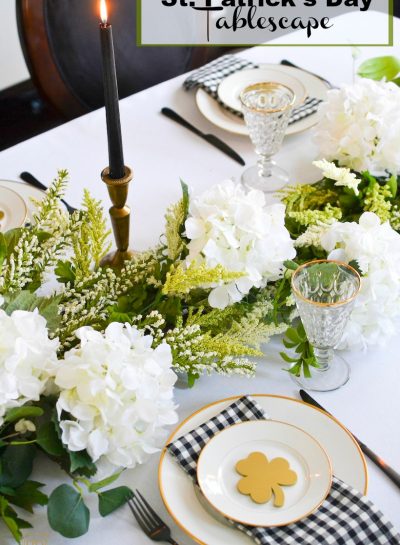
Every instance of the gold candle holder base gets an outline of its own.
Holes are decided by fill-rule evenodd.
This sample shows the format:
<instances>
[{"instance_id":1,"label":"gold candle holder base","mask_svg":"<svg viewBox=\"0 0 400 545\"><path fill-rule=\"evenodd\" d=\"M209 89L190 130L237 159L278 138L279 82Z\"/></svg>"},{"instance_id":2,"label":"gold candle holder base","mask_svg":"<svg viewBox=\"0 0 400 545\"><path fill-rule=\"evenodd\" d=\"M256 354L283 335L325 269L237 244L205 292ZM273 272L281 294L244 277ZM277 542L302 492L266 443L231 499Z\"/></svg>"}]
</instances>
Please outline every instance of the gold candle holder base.
<instances>
[{"instance_id":1,"label":"gold candle holder base","mask_svg":"<svg viewBox=\"0 0 400 545\"><path fill-rule=\"evenodd\" d=\"M103 181L107 186L108 192L113 205L109 210L117 250L106 255L101 262L101 266L106 266L114 268L122 268L124 262L133 257L133 252L129 250L130 211L130 208L126 204L128 194L129 184L133 177L132 171L129 167L125 166L125 174L123 178L119 179L111 179L109 172L109 167L105 168L100 175Z\"/></svg>"}]
</instances>

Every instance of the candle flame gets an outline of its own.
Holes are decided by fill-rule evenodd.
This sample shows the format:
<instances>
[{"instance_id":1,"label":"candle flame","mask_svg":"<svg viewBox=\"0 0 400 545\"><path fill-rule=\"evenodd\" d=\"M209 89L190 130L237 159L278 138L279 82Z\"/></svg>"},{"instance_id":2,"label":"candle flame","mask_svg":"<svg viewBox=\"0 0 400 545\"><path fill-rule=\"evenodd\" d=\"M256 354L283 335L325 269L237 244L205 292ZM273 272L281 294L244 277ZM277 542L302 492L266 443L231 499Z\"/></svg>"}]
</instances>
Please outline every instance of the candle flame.
<instances>
[{"instance_id":1,"label":"candle flame","mask_svg":"<svg viewBox=\"0 0 400 545\"><path fill-rule=\"evenodd\" d=\"M106 0L100 0L100 14L101 20L103 24L107 24L108 17Z\"/></svg>"}]
</instances>

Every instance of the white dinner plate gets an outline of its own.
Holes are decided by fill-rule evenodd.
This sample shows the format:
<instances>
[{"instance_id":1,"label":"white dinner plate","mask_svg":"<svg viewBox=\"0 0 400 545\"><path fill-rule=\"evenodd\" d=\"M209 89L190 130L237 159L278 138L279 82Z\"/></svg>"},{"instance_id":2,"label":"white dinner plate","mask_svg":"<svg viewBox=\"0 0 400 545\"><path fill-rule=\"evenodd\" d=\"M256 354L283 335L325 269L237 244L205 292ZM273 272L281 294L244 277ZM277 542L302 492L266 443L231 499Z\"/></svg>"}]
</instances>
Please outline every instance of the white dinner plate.
<instances>
[{"instance_id":1,"label":"white dinner plate","mask_svg":"<svg viewBox=\"0 0 400 545\"><path fill-rule=\"evenodd\" d=\"M301 428L312 436L322 445L331 461L333 474L365 494L367 490L368 476L366 462L358 445L348 430L333 417L320 410L298 400L286 397L270 395L253 395L271 419L283 421ZM159 465L159 484L160 492L167 509L177 525L195 541L202 545L235 545L254 544L250 538L221 521L220 517L210 514L211 509L204 506L191 480L164 448ZM167 444L216 415L241 396L236 396L207 405L183 421L168 439Z\"/></svg>"},{"instance_id":2,"label":"white dinner plate","mask_svg":"<svg viewBox=\"0 0 400 545\"><path fill-rule=\"evenodd\" d=\"M242 111L242 106L240 100L240 94L247 86L258 83L269 82L274 82L282 84L290 88L295 93L295 97L294 107L298 107L305 101L307 93L305 87L301 81L291 75L279 70L266 68L255 68L253 69L241 70L230 75L222 81L218 88L218 95L224 104L237 111Z\"/></svg>"},{"instance_id":3,"label":"white dinner plate","mask_svg":"<svg viewBox=\"0 0 400 545\"><path fill-rule=\"evenodd\" d=\"M324 449L313 437L296 426L274 420L266 420L240 423L223 430L212 438L201 452L197 467L197 476L200 489L213 508L222 515L243 524L264 527L281 526L293 523L307 516L319 507L329 493L332 481L332 471L330 461ZM245 495L238 490L239 482L244 488ZM248 494L255 494L254 499Z\"/></svg>"},{"instance_id":4,"label":"white dinner plate","mask_svg":"<svg viewBox=\"0 0 400 545\"><path fill-rule=\"evenodd\" d=\"M196 93L196 103L202 115L213 124L222 129L232 133L249 136L248 130L243 119L231 113L223 107L202 89L199 88ZM315 76L299 69L283 65L269 64L264 64L260 67L282 72L295 78L301 82L305 88L307 96L320 99L325 100L329 89L327 85ZM295 134L307 130L316 124L320 118L317 112L309 116L288 126L286 135Z\"/></svg>"},{"instance_id":5,"label":"white dinner plate","mask_svg":"<svg viewBox=\"0 0 400 545\"><path fill-rule=\"evenodd\" d=\"M12 189L7 187L0 187L0 232L9 230L23 226L26 220L28 211L26 203L22 196Z\"/></svg>"}]
</instances>

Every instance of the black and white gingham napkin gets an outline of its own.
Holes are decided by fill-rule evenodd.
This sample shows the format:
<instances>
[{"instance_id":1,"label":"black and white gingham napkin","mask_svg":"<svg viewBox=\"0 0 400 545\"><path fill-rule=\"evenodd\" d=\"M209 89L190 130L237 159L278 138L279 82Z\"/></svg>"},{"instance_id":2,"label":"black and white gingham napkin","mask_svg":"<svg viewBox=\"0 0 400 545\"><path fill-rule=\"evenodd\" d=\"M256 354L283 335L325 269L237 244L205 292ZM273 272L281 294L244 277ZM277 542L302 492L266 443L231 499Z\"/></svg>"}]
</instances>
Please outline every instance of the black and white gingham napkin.
<instances>
[{"instance_id":1,"label":"black and white gingham napkin","mask_svg":"<svg viewBox=\"0 0 400 545\"><path fill-rule=\"evenodd\" d=\"M353 488L334 477L330 493L323 503L315 513L293 524L287 526L272 528L253 527L241 525L231 521L237 528L244 532L259 545L400 545L400 536L389 521L384 516L367 498ZM268 418L262 408L250 396L245 396L233 403L216 416L190 432L177 439L167 446L168 451L193 480L196 484L196 468L199 455L206 444L215 434L232 425L244 421Z\"/></svg>"},{"instance_id":2,"label":"black and white gingham napkin","mask_svg":"<svg viewBox=\"0 0 400 545\"><path fill-rule=\"evenodd\" d=\"M243 69L258 68L258 65L233 55L225 55L209 63L190 74L188 78L184 81L184 88L188 90L199 87L203 89L224 108L238 117L243 118L243 114L240 111L233 109L224 103L218 96L218 86L228 76ZM289 125L301 120L313 114L317 111L322 100L317 98L307 97L303 104L293 110L289 121Z\"/></svg>"}]
</instances>

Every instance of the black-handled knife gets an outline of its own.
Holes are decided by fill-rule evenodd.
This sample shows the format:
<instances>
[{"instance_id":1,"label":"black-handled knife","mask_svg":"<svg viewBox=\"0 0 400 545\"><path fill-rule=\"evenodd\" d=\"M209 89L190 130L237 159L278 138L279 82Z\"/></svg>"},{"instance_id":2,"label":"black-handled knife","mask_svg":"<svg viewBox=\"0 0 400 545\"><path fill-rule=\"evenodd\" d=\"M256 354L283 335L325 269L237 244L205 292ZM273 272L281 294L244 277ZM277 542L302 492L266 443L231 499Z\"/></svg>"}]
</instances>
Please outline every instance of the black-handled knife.
<instances>
[{"instance_id":1,"label":"black-handled knife","mask_svg":"<svg viewBox=\"0 0 400 545\"><path fill-rule=\"evenodd\" d=\"M366 456L378 466L392 481L394 483L400 488L400 474L397 472L387 464L364 443L357 438L354 434L352 434L354 438ZM320 409L330 415L333 416L304 390L300 390L299 393L302 400L311 405Z\"/></svg>"},{"instance_id":2,"label":"black-handled knife","mask_svg":"<svg viewBox=\"0 0 400 545\"><path fill-rule=\"evenodd\" d=\"M24 171L20 174L20 178L27 183L38 189L45 191L48 189L48 188L29 172ZM76 209L67 203L65 200L61 199L67 210L71 215Z\"/></svg>"},{"instance_id":3,"label":"black-handled knife","mask_svg":"<svg viewBox=\"0 0 400 545\"><path fill-rule=\"evenodd\" d=\"M244 167L245 162L240 155L224 142L214 135L204 133L198 129L178 114L178 113L167 107L163 107L161 113L165 116L191 131L198 136L202 138L215 147L230 157Z\"/></svg>"}]
</instances>

